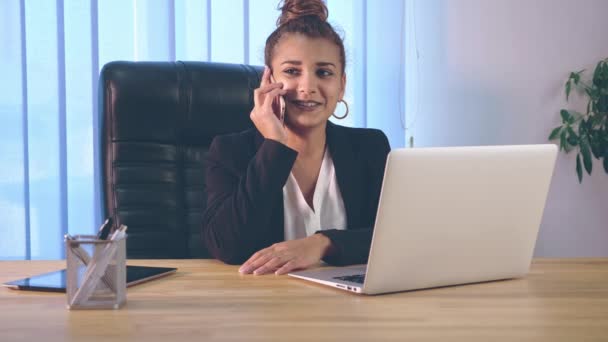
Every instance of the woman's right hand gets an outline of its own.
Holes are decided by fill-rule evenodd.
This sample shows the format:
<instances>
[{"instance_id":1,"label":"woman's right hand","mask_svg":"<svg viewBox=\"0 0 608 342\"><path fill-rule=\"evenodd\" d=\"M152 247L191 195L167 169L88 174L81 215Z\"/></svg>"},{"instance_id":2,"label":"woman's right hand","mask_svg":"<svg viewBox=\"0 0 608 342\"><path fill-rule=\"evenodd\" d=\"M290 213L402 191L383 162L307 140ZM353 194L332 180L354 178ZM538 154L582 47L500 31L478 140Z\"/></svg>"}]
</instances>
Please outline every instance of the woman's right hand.
<instances>
[{"instance_id":1,"label":"woman's right hand","mask_svg":"<svg viewBox=\"0 0 608 342\"><path fill-rule=\"evenodd\" d=\"M270 70L266 65L265 67L261 82L260 87L254 90L254 102L255 106L251 112L250 117L256 127L265 138L275 140L284 144L287 142L287 134L284 126L279 119L279 113L274 112L279 110L274 104L278 102L278 97L286 94L282 83L271 83Z\"/></svg>"}]
</instances>

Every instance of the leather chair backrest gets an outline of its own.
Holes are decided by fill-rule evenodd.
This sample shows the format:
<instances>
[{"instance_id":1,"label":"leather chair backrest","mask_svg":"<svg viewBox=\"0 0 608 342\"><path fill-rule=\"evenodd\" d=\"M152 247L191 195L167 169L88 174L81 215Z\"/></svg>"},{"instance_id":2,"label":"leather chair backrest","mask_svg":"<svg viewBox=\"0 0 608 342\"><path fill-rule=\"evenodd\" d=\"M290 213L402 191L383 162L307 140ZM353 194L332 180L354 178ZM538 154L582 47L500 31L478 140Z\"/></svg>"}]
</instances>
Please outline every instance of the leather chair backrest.
<instances>
[{"instance_id":1,"label":"leather chair backrest","mask_svg":"<svg viewBox=\"0 0 608 342\"><path fill-rule=\"evenodd\" d=\"M197 62L111 62L102 69L100 77L100 113L103 119L102 132L102 159L105 215L113 218L116 225L123 224L128 226L127 254L129 258L203 258L210 257L200 240L201 219L206 199L205 190L204 157L212 140L216 135L242 131L253 126L249 114L253 106L253 91L260 83L261 68L244 65Z\"/></svg>"}]
</instances>

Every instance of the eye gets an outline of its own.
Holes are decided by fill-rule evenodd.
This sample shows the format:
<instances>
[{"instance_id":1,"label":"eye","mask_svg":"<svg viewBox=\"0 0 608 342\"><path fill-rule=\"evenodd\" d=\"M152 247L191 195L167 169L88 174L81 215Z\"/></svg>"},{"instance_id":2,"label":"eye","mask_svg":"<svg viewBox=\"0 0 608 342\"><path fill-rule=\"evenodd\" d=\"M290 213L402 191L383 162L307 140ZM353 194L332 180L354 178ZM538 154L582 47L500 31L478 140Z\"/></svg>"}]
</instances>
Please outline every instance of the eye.
<instances>
[{"instance_id":1,"label":"eye","mask_svg":"<svg viewBox=\"0 0 608 342\"><path fill-rule=\"evenodd\" d=\"M318 70L317 71L317 75L320 77L329 77L334 75L334 74L331 70L327 69L320 69Z\"/></svg>"},{"instance_id":2,"label":"eye","mask_svg":"<svg viewBox=\"0 0 608 342\"><path fill-rule=\"evenodd\" d=\"M295 68L289 68L284 70L283 69L283 74L284 73L291 76L297 75L299 74L299 70Z\"/></svg>"}]
</instances>

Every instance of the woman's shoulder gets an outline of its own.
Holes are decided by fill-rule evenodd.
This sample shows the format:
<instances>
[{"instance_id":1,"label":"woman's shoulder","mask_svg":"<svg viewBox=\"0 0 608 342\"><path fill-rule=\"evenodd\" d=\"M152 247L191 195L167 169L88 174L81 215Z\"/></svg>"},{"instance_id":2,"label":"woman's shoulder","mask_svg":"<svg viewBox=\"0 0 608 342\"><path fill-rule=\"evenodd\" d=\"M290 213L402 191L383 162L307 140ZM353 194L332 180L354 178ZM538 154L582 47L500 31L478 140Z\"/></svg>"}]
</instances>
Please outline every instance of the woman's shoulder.
<instances>
[{"instance_id":1,"label":"woman's shoulder","mask_svg":"<svg viewBox=\"0 0 608 342\"><path fill-rule=\"evenodd\" d=\"M229 155L242 156L247 158L251 155L255 154L260 145L264 140L260 133L254 128L250 128L243 131L218 135L213 138L209 147L209 152L211 153L220 154L224 156Z\"/></svg>"},{"instance_id":2,"label":"woman's shoulder","mask_svg":"<svg viewBox=\"0 0 608 342\"><path fill-rule=\"evenodd\" d=\"M252 128L241 132L219 135L214 138L209 148L207 155L207 161L220 163L226 166L230 165L240 170L246 168L252 158L260 155L262 159L269 160L281 160L285 161L295 159L297 152L283 144L273 140L265 139L257 129Z\"/></svg>"},{"instance_id":3,"label":"woman's shoulder","mask_svg":"<svg viewBox=\"0 0 608 342\"><path fill-rule=\"evenodd\" d=\"M207 155L207 160L220 160L224 162L232 161L233 163L240 164L249 160L251 156L255 154L256 148L256 134L257 130L255 128L251 128L244 131L226 134L218 135L212 139Z\"/></svg>"},{"instance_id":4,"label":"woman's shoulder","mask_svg":"<svg viewBox=\"0 0 608 342\"><path fill-rule=\"evenodd\" d=\"M255 128L251 128L244 131L218 135L213 138L211 145L219 145L222 147L243 146L243 144L254 144L255 137L257 132Z\"/></svg>"}]
</instances>

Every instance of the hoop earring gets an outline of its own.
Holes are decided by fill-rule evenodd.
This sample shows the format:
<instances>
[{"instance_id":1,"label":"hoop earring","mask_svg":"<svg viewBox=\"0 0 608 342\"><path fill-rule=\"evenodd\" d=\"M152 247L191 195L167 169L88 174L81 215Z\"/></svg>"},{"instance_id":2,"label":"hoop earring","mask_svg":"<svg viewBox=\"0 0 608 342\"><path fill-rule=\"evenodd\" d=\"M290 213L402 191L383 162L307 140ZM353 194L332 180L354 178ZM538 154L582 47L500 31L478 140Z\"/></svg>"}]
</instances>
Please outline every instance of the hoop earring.
<instances>
[{"instance_id":1,"label":"hoop earring","mask_svg":"<svg viewBox=\"0 0 608 342\"><path fill-rule=\"evenodd\" d=\"M346 118L348 116L349 112L349 108L347 102L344 100L342 99L337 102L341 102L344 103L345 107L346 107L346 111L344 115L342 116L336 116L334 112L332 115L333 117L340 120Z\"/></svg>"}]
</instances>

